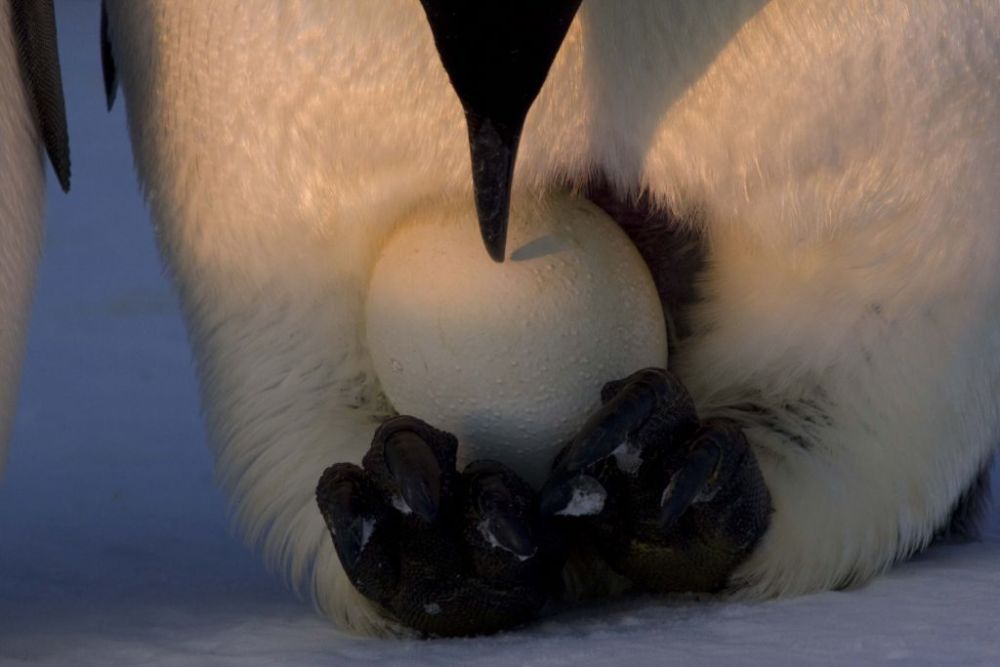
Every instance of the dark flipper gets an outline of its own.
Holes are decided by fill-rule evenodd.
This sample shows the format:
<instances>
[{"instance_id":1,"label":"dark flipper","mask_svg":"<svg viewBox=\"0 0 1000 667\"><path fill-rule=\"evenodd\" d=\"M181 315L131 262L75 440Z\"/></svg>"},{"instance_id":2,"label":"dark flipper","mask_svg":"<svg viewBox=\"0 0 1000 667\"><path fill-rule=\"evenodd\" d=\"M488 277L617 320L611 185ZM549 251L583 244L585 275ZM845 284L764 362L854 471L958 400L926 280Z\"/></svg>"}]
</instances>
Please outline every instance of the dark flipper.
<instances>
[{"instance_id":1,"label":"dark flipper","mask_svg":"<svg viewBox=\"0 0 1000 667\"><path fill-rule=\"evenodd\" d=\"M60 66L59 61L53 0L9 0L13 30L17 46L23 79L33 105L38 126L53 168L63 190L68 191L70 183L70 151Z\"/></svg>"},{"instance_id":2,"label":"dark flipper","mask_svg":"<svg viewBox=\"0 0 1000 667\"><path fill-rule=\"evenodd\" d=\"M107 109L111 110L115 100L118 85L117 72L111 48L111 44L109 39L106 3L102 0L101 6L100 37L101 57Z\"/></svg>"},{"instance_id":3,"label":"dark flipper","mask_svg":"<svg viewBox=\"0 0 1000 667\"><path fill-rule=\"evenodd\" d=\"M492 632L530 620L547 600L546 582L558 578L549 571L546 549L539 544L547 539L537 525L536 502L531 488L504 465L487 460L470 463L461 474L455 470L456 439L412 417L399 417L382 424L361 467L343 462L327 468L317 486L317 501L346 574L360 593L380 606L390 616L415 630L436 635L465 635Z\"/></svg>"},{"instance_id":4,"label":"dark flipper","mask_svg":"<svg viewBox=\"0 0 1000 667\"><path fill-rule=\"evenodd\" d=\"M753 454L738 425L727 421L699 422L687 392L678 380L662 369L644 369L619 382L609 383L602 393L603 405L560 455L541 494L541 512L562 522L566 533L584 549L596 544L609 565L631 580L637 588L654 591L715 591L724 587L734 569L747 557L770 523L770 497Z\"/></svg>"}]
</instances>

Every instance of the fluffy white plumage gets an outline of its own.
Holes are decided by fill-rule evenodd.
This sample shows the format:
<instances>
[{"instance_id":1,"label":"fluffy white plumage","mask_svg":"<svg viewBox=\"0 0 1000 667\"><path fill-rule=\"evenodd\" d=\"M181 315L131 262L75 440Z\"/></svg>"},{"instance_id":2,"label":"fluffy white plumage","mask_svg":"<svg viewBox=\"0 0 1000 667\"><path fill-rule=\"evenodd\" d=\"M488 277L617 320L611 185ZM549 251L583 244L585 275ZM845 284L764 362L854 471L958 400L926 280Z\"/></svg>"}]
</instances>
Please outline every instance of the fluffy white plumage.
<instances>
[{"instance_id":1,"label":"fluffy white plumage","mask_svg":"<svg viewBox=\"0 0 1000 667\"><path fill-rule=\"evenodd\" d=\"M516 187L533 192L579 182L599 169L624 193L642 190L701 227L711 247L692 335L672 359L704 414L728 414L744 422L772 494L776 512L765 540L732 580L736 593L751 596L785 595L861 582L929 541L998 443L1000 360L1000 9L990 0L911 2L900 0L730 0L711 2L585 1L528 120L520 149ZM411 0L213 0L111 0L108 4L113 46L124 89L136 160L166 259L183 297L219 468L243 529L293 581L310 586L320 607L342 625L371 633L394 629L356 594L341 570L312 497L317 474L332 461L360 459L385 408L360 332L366 279L378 244L408 210L440 197L471 199L468 150L461 109L436 55L419 3Z\"/></svg>"},{"instance_id":2,"label":"fluffy white plumage","mask_svg":"<svg viewBox=\"0 0 1000 667\"><path fill-rule=\"evenodd\" d=\"M15 399L24 347L24 338L42 238L42 221L44 206L44 167L38 133L21 76L15 42L11 24L9 3L0 3L0 472L3 468L7 444L13 421Z\"/></svg>"}]
</instances>

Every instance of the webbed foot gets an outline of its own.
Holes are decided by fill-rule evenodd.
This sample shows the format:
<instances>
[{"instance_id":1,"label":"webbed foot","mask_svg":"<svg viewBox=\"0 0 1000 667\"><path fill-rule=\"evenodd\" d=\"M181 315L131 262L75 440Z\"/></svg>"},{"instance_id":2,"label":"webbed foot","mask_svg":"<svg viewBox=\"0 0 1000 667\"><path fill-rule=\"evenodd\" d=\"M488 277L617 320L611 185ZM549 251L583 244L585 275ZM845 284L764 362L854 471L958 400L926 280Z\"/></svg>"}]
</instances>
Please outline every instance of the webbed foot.
<instances>
[{"instance_id":1,"label":"webbed foot","mask_svg":"<svg viewBox=\"0 0 1000 667\"><path fill-rule=\"evenodd\" d=\"M662 369L643 369L622 380L606 384L602 392L602 406L560 454L541 493L541 514L558 519L568 535L582 545L595 546L610 566L628 578L637 589L662 592L717 591L725 587L730 574L748 556L769 524L770 497L754 455L738 425L724 420L699 421L687 391L673 375Z\"/></svg>"},{"instance_id":2,"label":"webbed foot","mask_svg":"<svg viewBox=\"0 0 1000 667\"><path fill-rule=\"evenodd\" d=\"M410 416L393 418L378 429L361 467L343 462L326 469L317 487L317 500L346 573L356 588L393 618L418 631L438 635L464 635L492 632L531 620L548 598L541 532L537 524L537 500L531 487L501 463L484 460L472 462L461 473L455 470L457 442L454 437Z\"/></svg>"}]
</instances>

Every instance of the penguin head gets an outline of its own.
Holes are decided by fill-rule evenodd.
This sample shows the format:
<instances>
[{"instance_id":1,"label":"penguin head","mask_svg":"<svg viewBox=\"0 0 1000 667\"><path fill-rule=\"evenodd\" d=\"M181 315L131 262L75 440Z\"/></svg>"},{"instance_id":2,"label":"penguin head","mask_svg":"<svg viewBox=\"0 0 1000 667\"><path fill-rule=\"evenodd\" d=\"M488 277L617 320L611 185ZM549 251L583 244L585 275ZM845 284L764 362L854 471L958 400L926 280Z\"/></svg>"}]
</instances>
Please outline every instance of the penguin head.
<instances>
[{"instance_id":1,"label":"penguin head","mask_svg":"<svg viewBox=\"0 0 1000 667\"><path fill-rule=\"evenodd\" d=\"M464 110L469 135L475 203L483 240L490 257L497 262L504 261L512 180L519 140L527 113L542 85L582 0L421 0L442 62Z\"/></svg>"}]
</instances>

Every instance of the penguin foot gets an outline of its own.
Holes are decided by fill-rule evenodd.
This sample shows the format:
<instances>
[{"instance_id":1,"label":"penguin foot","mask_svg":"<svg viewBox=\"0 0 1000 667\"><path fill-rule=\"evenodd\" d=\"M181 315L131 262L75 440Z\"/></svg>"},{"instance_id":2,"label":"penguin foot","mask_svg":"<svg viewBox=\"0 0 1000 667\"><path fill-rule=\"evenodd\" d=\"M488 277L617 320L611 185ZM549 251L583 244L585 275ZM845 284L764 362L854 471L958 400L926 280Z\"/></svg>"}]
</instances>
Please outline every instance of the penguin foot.
<instances>
[{"instance_id":1,"label":"penguin foot","mask_svg":"<svg viewBox=\"0 0 1000 667\"><path fill-rule=\"evenodd\" d=\"M748 556L770 523L770 496L754 456L739 426L727 420L699 420L687 391L673 375L662 369L643 369L622 380L608 383L602 391L602 406L558 456L540 496L541 515L555 519L572 544L591 550L595 547L611 567L628 578L637 589L657 592L716 591L723 589L735 568Z\"/></svg>"},{"instance_id":2,"label":"penguin foot","mask_svg":"<svg viewBox=\"0 0 1000 667\"><path fill-rule=\"evenodd\" d=\"M455 437L412 417L402 415L381 425L360 467L342 462L325 470L317 486L316 498L344 569L356 588L398 622L430 635L467 635L493 632L530 620L547 601L544 555L540 543L536 497L531 487L501 463L484 460L471 463L460 473L455 468L457 444Z\"/></svg>"}]
</instances>

